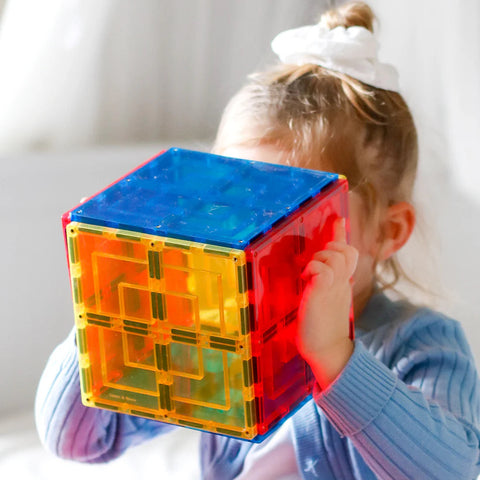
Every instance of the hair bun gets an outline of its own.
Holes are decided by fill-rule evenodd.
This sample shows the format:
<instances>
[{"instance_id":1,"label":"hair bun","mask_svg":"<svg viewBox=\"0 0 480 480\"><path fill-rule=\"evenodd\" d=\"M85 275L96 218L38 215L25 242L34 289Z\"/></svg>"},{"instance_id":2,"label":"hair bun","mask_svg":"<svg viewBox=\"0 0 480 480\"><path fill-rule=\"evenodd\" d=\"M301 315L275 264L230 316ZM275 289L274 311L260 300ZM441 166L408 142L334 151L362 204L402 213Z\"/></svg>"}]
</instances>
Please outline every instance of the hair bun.
<instances>
[{"instance_id":1,"label":"hair bun","mask_svg":"<svg viewBox=\"0 0 480 480\"><path fill-rule=\"evenodd\" d=\"M335 27L342 26L346 28L356 26L364 27L373 33L374 29L373 25L375 18L375 16L371 8L365 2L353 1L336 8L329 10L323 14L320 19L320 24L325 26L330 29L334 29Z\"/></svg>"}]
</instances>

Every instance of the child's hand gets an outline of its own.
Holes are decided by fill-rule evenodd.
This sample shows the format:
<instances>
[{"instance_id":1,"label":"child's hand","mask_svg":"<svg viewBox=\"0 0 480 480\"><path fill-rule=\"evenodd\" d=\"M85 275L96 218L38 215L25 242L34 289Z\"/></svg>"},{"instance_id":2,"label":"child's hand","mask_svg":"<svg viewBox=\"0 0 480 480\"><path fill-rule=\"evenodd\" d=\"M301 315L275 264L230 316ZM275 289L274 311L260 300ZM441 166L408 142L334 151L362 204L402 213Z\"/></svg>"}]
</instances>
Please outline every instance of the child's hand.
<instances>
[{"instance_id":1,"label":"child's hand","mask_svg":"<svg viewBox=\"0 0 480 480\"><path fill-rule=\"evenodd\" d=\"M353 247L347 244L346 239L345 219L336 219L334 226L334 240L326 245L326 249L316 253L303 272L302 277L307 284L299 309L299 320L297 344L301 354L310 365L321 388L325 388L332 382L345 366L353 351L353 343L349 337L349 317L352 295L351 278L355 270L358 258L358 251Z\"/></svg>"}]
</instances>

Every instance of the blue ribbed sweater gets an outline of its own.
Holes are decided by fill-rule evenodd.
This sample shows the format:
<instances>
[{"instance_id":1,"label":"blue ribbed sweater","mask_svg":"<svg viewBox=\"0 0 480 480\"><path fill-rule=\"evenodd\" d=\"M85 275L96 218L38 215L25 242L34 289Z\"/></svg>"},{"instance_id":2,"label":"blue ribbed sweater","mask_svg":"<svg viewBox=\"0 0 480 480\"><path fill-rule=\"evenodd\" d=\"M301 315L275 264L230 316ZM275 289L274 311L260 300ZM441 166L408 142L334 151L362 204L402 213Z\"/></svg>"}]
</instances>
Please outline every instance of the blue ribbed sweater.
<instances>
[{"instance_id":1,"label":"blue ribbed sweater","mask_svg":"<svg viewBox=\"0 0 480 480\"><path fill-rule=\"evenodd\" d=\"M326 391L319 392L293 416L293 442L300 474L306 479L337 480L349 479L472 480L480 473L479 425L480 405L480 383L471 352L459 323L427 308L416 308L406 302L392 302L384 294L378 293L372 297L356 323L356 339L354 352L346 367ZM35 408L37 427L44 446L60 456L86 462L104 462L115 458L128 448L175 427L150 420L87 407L81 405L76 347L73 333L52 353L39 384ZM244 460L252 443L202 432L201 439L202 479L232 480L242 469Z\"/></svg>"}]
</instances>

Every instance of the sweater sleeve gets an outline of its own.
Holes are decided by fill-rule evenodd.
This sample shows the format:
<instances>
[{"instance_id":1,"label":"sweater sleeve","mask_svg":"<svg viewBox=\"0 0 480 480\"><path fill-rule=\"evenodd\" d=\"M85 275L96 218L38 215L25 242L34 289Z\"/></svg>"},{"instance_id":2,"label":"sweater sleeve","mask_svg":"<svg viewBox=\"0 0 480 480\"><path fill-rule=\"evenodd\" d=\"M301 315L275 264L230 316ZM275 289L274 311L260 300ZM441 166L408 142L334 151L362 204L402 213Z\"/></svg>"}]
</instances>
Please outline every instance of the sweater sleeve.
<instances>
[{"instance_id":1,"label":"sweater sleeve","mask_svg":"<svg viewBox=\"0 0 480 480\"><path fill-rule=\"evenodd\" d=\"M480 436L478 425L480 399L479 382L474 361L460 325L456 322L432 314L414 322L405 329L397 331L395 352L391 353L392 364L387 366L374 356L357 340L352 358L338 378L324 392L314 391L315 402L341 435L349 438L370 468L379 478L396 480L418 478L426 479L459 480L476 478L480 470L479 450ZM389 348L388 341L384 348Z\"/></svg>"},{"instance_id":2,"label":"sweater sleeve","mask_svg":"<svg viewBox=\"0 0 480 480\"><path fill-rule=\"evenodd\" d=\"M43 445L55 454L63 458L86 462L105 462L120 456L128 447L138 444L163 432L169 431L173 426L147 419L84 406L81 401L77 351L73 329L66 340L55 349L48 361L40 380L35 401L35 418L38 432Z\"/></svg>"}]
</instances>

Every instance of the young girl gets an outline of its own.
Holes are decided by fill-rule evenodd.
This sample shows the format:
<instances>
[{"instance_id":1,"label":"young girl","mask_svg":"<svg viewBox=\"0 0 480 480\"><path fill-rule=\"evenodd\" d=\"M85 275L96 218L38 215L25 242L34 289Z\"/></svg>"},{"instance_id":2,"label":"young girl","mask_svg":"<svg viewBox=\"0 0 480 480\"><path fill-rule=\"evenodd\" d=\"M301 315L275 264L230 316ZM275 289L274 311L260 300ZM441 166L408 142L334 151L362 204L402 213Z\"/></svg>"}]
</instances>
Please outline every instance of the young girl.
<instances>
[{"instance_id":1,"label":"young girl","mask_svg":"<svg viewBox=\"0 0 480 480\"><path fill-rule=\"evenodd\" d=\"M417 159L416 131L409 109L399 93L396 72L376 59L377 45L372 33L373 15L367 4L356 1L323 15L319 24L281 33L271 45L282 61L277 68L254 76L226 107L214 148L217 154L337 172L347 176L350 188L351 245L347 244L344 221L336 221L334 241L315 255L303 273L307 286L299 310L298 349L312 368L317 381L312 399L260 445L202 432L201 436L202 478L209 479L436 479L475 479L479 472L479 439L480 389L474 361L460 324L438 313L403 301L393 302L382 291L395 285L403 273L394 255L408 241L416 221L411 199ZM82 406L81 402L74 332L51 356L39 386L36 403L36 420L43 444L62 457L91 462L104 462L119 456L127 448L175 427L154 421ZM348 321L352 290L356 323L356 341L348 339Z\"/></svg>"}]
</instances>

